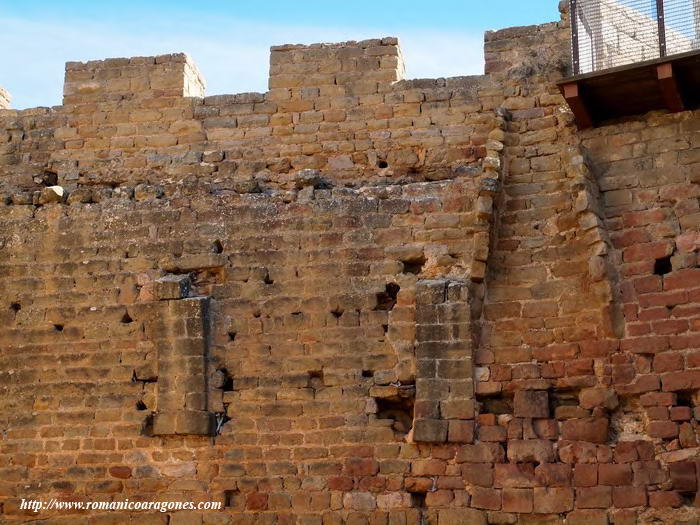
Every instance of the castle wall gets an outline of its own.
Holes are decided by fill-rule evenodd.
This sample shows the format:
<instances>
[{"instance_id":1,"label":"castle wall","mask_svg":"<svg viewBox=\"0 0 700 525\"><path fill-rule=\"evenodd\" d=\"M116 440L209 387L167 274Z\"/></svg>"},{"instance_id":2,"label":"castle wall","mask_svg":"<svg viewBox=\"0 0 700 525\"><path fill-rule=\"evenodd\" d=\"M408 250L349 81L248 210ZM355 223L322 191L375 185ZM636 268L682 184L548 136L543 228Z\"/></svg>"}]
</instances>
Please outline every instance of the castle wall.
<instances>
[{"instance_id":1,"label":"castle wall","mask_svg":"<svg viewBox=\"0 0 700 525\"><path fill-rule=\"evenodd\" d=\"M700 131L697 112L648 114L580 133L555 84L568 73L568 22L562 22L486 33L486 76L406 81L396 39L272 48L269 92L203 97L201 77L185 55L68 64L64 106L0 112L0 291L1 390L0 497L6 522L30 521L38 516L19 508L21 498L222 501L220 512L38 515L84 523L114 520L184 523L578 524L693 523L697 485L698 301Z\"/></svg>"}]
</instances>

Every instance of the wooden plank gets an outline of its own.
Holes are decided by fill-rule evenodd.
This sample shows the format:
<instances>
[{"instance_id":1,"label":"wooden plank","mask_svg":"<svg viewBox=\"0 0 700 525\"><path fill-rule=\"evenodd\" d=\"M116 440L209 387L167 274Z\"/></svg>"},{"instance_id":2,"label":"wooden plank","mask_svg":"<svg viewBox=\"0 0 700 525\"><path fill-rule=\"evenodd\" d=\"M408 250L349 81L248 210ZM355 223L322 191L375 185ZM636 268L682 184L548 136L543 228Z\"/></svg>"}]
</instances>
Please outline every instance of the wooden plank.
<instances>
[{"instance_id":1,"label":"wooden plank","mask_svg":"<svg viewBox=\"0 0 700 525\"><path fill-rule=\"evenodd\" d=\"M581 129L593 127L593 121L590 113L580 92L579 84L575 82L561 85L561 91L563 95L574 115L577 126Z\"/></svg>"},{"instance_id":2,"label":"wooden plank","mask_svg":"<svg viewBox=\"0 0 700 525\"><path fill-rule=\"evenodd\" d=\"M685 105L677 84L676 78L673 71L673 63L659 64L656 69L657 73L657 77L665 105L672 112L680 112L685 110Z\"/></svg>"}]
</instances>

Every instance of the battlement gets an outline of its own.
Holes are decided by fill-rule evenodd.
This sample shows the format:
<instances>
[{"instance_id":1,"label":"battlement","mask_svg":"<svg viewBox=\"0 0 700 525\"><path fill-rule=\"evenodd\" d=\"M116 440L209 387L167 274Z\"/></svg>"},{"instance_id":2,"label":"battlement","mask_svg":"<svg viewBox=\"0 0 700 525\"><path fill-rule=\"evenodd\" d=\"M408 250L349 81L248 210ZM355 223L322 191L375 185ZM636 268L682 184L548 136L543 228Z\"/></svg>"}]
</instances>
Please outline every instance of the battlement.
<instances>
[{"instance_id":1,"label":"battlement","mask_svg":"<svg viewBox=\"0 0 700 525\"><path fill-rule=\"evenodd\" d=\"M386 37L381 39L375 39L328 44L292 45L275 46L271 47L269 89L282 88L317 87L355 84L359 89L368 88L380 82L392 82L404 78L404 68L403 59L398 39L394 37Z\"/></svg>"},{"instance_id":2,"label":"battlement","mask_svg":"<svg viewBox=\"0 0 700 525\"><path fill-rule=\"evenodd\" d=\"M186 53L179 53L150 57L114 58L84 62L70 62L66 63L64 90L64 104L76 104L139 98L151 98L161 96L200 97L204 95L205 83L195 64Z\"/></svg>"}]
</instances>

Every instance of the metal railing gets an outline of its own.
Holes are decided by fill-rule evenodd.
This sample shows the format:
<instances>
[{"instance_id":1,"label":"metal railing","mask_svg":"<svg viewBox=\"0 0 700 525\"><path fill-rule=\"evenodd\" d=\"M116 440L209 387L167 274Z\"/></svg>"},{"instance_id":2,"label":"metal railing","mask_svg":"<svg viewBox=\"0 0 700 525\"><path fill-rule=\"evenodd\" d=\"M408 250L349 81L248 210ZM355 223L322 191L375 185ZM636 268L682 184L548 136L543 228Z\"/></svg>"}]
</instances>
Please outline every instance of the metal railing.
<instances>
[{"instance_id":1,"label":"metal railing","mask_svg":"<svg viewBox=\"0 0 700 525\"><path fill-rule=\"evenodd\" d=\"M678 54L700 49L700 0L570 0L573 70L575 75L599 71L615 67Z\"/></svg>"}]
</instances>

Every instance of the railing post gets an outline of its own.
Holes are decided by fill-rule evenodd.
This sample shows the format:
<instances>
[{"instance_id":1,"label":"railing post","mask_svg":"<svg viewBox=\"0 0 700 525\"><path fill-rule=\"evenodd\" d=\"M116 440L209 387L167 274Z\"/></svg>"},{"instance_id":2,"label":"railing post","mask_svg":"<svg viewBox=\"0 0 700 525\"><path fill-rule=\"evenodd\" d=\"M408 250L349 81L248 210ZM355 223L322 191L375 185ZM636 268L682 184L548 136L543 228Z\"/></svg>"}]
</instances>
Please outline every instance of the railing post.
<instances>
[{"instance_id":1,"label":"railing post","mask_svg":"<svg viewBox=\"0 0 700 525\"><path fill-rule=\"evenodd\" d=\"M572 46L572 53L573 71L576 76L580 73L580 55L579 46L578 23L578 0L570 0L570 16L571 24Z\"/></svg>"},{"instance_id":2,"label":"railing post","mask_svg":"<svg viewBox=\"0 0 700 525\"><path fill-rule=\"evenodd\" d=\"M659 43L659 50L661 59L667 55L666 30L665 17L664 0L656 0L657 12L658 31Z\"/></svg>"}]
</instances>

